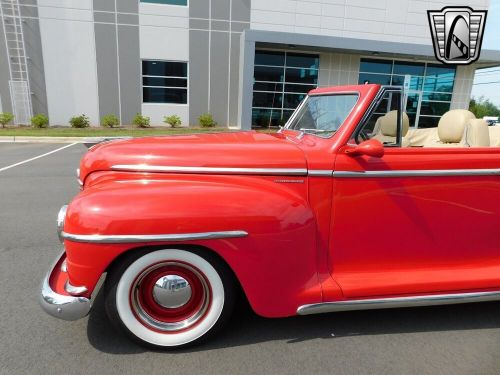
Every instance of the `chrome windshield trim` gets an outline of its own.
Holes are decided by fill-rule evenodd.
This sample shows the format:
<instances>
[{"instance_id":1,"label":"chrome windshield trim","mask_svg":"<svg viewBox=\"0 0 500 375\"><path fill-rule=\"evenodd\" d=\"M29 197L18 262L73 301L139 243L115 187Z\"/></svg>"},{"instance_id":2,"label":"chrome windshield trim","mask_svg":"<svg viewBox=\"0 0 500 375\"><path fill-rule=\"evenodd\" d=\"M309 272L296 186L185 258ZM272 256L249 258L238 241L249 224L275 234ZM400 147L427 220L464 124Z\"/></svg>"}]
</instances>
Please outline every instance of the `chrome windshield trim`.
<instances>
[{"instance_id":1,"label":"chrome windshield trim","mask_svg":"<svg viewBox=\"0 0 500 375\"><path fill-rule=\"evenodd\" d=\"M239 238L249 236L246 231L237 230L235 231L207 232L197 233L175 234L140 235L101 235L97 234L93 235L80 235L63 232L62 237L66 240L82 243L104 243L108 244L115 243L130 243L163 242L173 242L199 240L205 240L231 238Z\"/></svg>"},{"instance_id":2,"label":"chrome windshield trim","mask_svg":"<svg viewBox=\"0 0 500 375\"><path fill-rule=\"evenodd\" d=\"M136 165L115 165L110 168L114 170L145 172L159 172L182 173L207 174L234 174L257 175L292 175L303 176L307 175L307 169L299 168L237 168L215 167L193 167L171 166L155 166L138 164Z\"/></svg>"},{"instance_id":3,"label":"chrome windshield trim","mask_svg":"<svg viewBox=\"0 0 500 375\"><path fill-rule=\"evenodd\" d=\"M377 299L354 300L311 304L300 306L297 310L297 315L305 315L334 312L347 311L377 309L406 307L425 306L454 304L480 302L493 301L500 300L500 291L494 291L492 292L478 292L454 294L428 295L421 296L401 297Z\"/></svg>"},{"instance_id":4,"label":"chrome windshield trim","mask_svg":"<svg viewBox=\"0 0 500 375\"><path fill-rule=\"evenodd\" d=\"M384 177L438 177L461 176L491 176L500 175L500 169L452 169L450 170L402 170L380 171L334 171L333 177L340 178L361 178Z\"/></svg>"}]
</instances>

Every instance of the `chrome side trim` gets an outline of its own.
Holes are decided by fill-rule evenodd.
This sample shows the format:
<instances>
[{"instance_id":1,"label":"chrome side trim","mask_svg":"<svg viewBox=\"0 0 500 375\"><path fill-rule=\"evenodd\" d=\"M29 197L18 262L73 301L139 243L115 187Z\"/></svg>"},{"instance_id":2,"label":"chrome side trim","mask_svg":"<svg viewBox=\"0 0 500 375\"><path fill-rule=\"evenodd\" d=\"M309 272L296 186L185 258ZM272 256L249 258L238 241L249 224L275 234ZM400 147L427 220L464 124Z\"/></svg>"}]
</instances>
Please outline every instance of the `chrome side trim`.
<instances>
[{"instance_id":1,"label":"chrome side trim","mask_svg":"<svg viewBox=\"0 0 500 375\"><path fill-rule=\"evenodd\" d=\"M354 300L311 304L300 306L297 310L297 315L305 315L334 312L358 310L380 309L391 308L411 307L456 304L478 302L495 301L500 300L500 290L493 292L481 292L452 294L432 295L375 299Z\"/></svg>"},{"instance_id":2,"label":"chrome side trim","mask_svg":"<svg viewBox=\"0 0 500 375\"><path fill-rule=\"evenodd\" d=\"M309 170L308 173L309 176L318 177L332 177L333 175L333 170Z\"/></svg>"},{"instance_id":3,"label":"chrome side trim","mask_svg":"<svg viewBox=\"0 0 500 375\"><path fill-rule=\"evenodd\" d=\"M170 166L159 166L143 165L137 164L139 165L115 165L111 167L112 170L146 172L158 172L181 173L212 174L233 174L256 175L289 175L304 176L308 173L307 169L297 168L237 168L215 167L192 167Z\"/></svg>"},{"instance_id":4,"label":"chrome side trim","mask_svg":"<svg viewBox=\"0 0 500 375\"><path fill-rule=\"evenodd\" d=\"M450 170L402 170L380 171L334 171L333 177L340 178L361 178L384 177L439 177L462 176L493 176L500 175L500 169L452 169Z\"/></svg>"},{"instance_id":5,"label":"chrome side trim","mask_svg":"<svg viewBox=\"0 0 500 375\"><path fill-rule=\"evenodd\" d=\"M62 238L73 242L86 243L131 243L154 242L173 242L197 240L204 240L230 238L236 238L249 236L247 232L239 230L235 231L208 232L200 233L172 234L142 235L91 235L81 235L62 232Z\"/></svg>"},{"instance_id":6,"label":"chrome side trim","mask_svg":"<svg viewBox=\"0 0 500 375\"><path fill-rule=\"evenodd\" d=\"M57 260L46 275L42 283L39 300L41 306L45 312L54 317L70 321L77 320L86 316L89 312L91 308L91 302L89 298L63 295L59 294L52 290L49 283L50 277L55 268L60 262L61 258L65 256L64 252Z\"/></svg>"}]
</instances>

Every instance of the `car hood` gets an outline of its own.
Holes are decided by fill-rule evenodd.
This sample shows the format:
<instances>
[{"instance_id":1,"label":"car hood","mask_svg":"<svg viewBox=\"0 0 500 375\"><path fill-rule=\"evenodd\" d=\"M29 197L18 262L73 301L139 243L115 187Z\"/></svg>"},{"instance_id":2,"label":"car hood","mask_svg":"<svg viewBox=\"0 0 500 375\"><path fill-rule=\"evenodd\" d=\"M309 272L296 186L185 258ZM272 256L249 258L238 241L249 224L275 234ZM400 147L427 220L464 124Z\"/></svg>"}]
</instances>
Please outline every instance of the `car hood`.
<instances>
[{"instance_id":1,"label":"car hood","mask_svg":"<svg viewBox=\"0 0 500 375\"><path fill-rule=\"evenodd\" d=\"M195 134L176 136L148 137L105 142L92 147L81 160L79 177L83 182L90 173L97 171L118 170L169 172L175 172L177 168L170 167L188 167L184 173L189 172L190 168L228 168L289 169L306 170L307 165L304 154L300 148L289 139L281 134L266 134L253 131L243 132L215 133L207 134Z\"/></svg>"}]
</instances>

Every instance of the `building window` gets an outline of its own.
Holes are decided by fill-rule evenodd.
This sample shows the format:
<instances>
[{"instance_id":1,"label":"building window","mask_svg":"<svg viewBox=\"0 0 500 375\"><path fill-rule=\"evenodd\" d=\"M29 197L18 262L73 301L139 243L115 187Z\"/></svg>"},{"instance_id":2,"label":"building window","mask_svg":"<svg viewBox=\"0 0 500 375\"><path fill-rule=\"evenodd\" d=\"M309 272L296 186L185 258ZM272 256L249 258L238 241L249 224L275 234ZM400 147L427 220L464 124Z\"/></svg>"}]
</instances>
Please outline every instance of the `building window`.
<instances>
[{"instance_id":1,"label":"building window","mask_svg":"<svg viewBox=\"0 0 500 375\"><path fill-rule=\"evenodd\" d=\"M161 4L172 5L187 6L188 4L188 0L140 0L140 2L147 3Z\"/></svg>"},{"instance_id":2,"label":"building window","mask_svg":"<svg viewBox=\"0 0 500 375\"><path fill-rule=\"evenodd\" d=\"M418 127L436 127L441 116L450 109L453 89L456 71L455 67L447 67L442 65L436 64L391 60L373 59L361 59L359 79L360 84L367 82L385 85L390 85L403 86L405 75L410 75L410 89L406 106L406 111L410 119L411 126Z\"/></svg>"},{"instance_id":3,"label":"building window","mask_svg":"<svg viewBox=\"0 0 500 375\"><path fill-rule=\"evenodd\" d=\"M253 90L252 127L276 127L285 123L298 105L302 101L309 91L317 87L318 83L319 61L319 55L274 51L257 50L255 54L254 83Z\"/></svg>"},{"instance_id":4,"label":"building window","mask_svg":"<svg viewBox=\"0 0 500 375\"><path fill-rule=\"evenodd\" d=\"M186 62L159 61L149 60L143 60L142 66L143 103L160 103L183 104L187 104L188 96L188 68Z\"/></svg>"}]
</instances>

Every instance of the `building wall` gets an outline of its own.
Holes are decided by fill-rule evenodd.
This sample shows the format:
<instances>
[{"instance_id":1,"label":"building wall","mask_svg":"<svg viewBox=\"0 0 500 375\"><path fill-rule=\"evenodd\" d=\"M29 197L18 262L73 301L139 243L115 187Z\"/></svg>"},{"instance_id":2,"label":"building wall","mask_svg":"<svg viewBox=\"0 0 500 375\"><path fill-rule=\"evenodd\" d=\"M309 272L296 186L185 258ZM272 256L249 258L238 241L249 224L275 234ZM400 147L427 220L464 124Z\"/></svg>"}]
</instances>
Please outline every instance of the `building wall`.
<instances>
[{"instance_id":1,"label":"building wall","mask_svg":"<svg viewBox=\"0 0 500 375\"><path fill-rule=\"evenodd\" d=\"M99 124L99 106L97 92L97 76L92 4L90 0L67 1L54 7L54 0L39 0L38 6L44 70L47 96L48 113L51 124L67 124L71 116L83 113L87 115L93 124Z\"/></svg>"},{"instance_id":2,"label":"building wall","mask_svg":"<svg viewBox=\"0 0 500 375\"><path fill-rule=\"evenodd\" d=\"M454 85L452 98L451 109L468 109L470 102L472 89L475 73L475 68L473 64L468 66L458 66L456 72L456 76Z\"/></svg>"},{"instance_id":3,"label":"building wall","mask_svg":"<svg viewBox=\"0 0 500 375\"><path fill-rule=\"evenodd\" d=\"M8 61L6 45L4 41L5 39L4 31L3 26L3 20L4 19L0 18L0 100L2 108L2 111L9 112L13 112L12 108L12 104L10 96L9 84L10 76L9 61Z\"/></svg>"},{"instance_id":4,"label":"building wall","mask_svg":"<svg viewBox=\"0 0 500 375\"><path fill-rule=\"evenodd\" d=\"M467 5L477 9L484 9L488 7L490 0L470 0L465 3L457 3L441 1L403 0L379 0L375 1L357 0L263 0L252 0L251 17L251 29L323 35L408 43L429 44L429 31L428 20L426 11L430 8L439 9L445 6L456 5Z\"/></svg>"},{"instance_id":5,"label":"building wall","mask_svg":"<svg viewBox=\"0 0 500 375\"><path fill-rule=\"evenodd\" d=\"M320 88L329 86L358 84L359 69L360 61L360 56L352 54L328 53L320 53L320 60L319 83Z\"/></svg>"}]
</instances>

